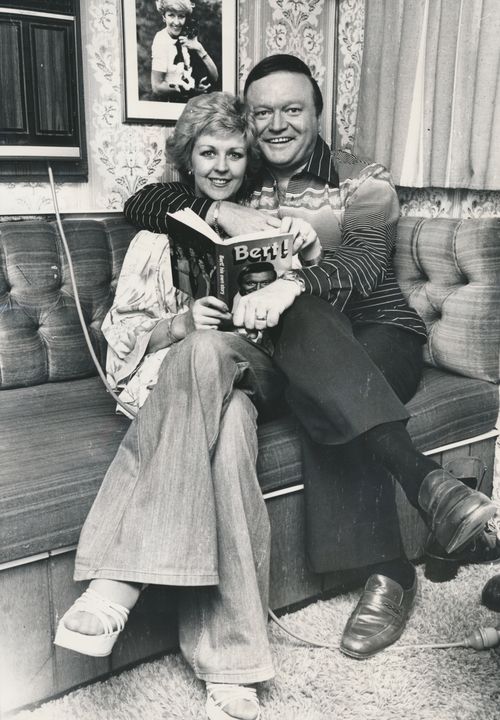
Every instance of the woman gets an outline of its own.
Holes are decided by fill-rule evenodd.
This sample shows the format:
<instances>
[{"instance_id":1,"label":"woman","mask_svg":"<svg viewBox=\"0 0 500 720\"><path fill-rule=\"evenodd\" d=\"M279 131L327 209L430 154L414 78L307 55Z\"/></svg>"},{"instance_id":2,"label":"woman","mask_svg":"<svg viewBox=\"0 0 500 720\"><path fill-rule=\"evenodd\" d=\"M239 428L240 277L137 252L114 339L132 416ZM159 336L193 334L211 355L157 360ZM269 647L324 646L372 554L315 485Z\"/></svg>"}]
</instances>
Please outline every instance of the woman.
<instances>
[{"instance_id":1,"label":"woman","mask_svg":"<svg viewBox=\"0 0 500 720\"><path fill-rule=\"evenodd\" d=\"M182 34L193 8L190 0L157 0L156 6L165 23L165 28L155 35L152 46L152 59L151 84L153 92L159 99L174 102L184 102L193 95L207 92L217 82L219 75L216 65L197 37L190 38Z\"/></svg>"},{"instance_id":2,"label":"woman","mask_svg":"<svg viewBox=\"0 0 500 720\"><path fill-rule=\"evenodd\" d=\"M179 608L180 647L197 676L207 683L207 716L213 720L261 717L254 684L274 676L266 629L270 541L268 517L255 471L257 453L256 422L257 412L271 413L282 390L282 379L264 350L232 332L209 332L231 317L224 303L211 295L194 301L171 286L168 238L141 231L132 241L121 272L114 304L102 325L108 346L108 373L122 400L135 410L141 408L117 452L83 528L76 557L75 580L91 580L89 588L60 620L55 643L91 655L108 655L144 584L165 584L184 588ZM224 92L190 99L167 146L179 170L193 177L193 193L201 202L240 197L249 161L255 159L253 121L241 101ZM270 224L291 230L296 239L293 247L305 258L317 256L320 249L316 233L300 219L270 219Z\"/></svg>"}]
</instances>

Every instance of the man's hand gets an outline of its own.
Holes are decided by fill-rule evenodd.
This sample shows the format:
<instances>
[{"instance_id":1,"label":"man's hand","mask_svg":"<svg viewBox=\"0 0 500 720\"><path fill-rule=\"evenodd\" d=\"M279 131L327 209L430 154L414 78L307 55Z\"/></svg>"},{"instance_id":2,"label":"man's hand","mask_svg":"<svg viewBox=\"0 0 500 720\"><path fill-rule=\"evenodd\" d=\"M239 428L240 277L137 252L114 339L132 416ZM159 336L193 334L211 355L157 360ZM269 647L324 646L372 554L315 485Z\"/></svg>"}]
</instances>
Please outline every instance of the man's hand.
<instances>
[{"instance_id":1,"label":"man's hand","mask_svg":"<svg viewBox=\"0 0 500 720\"><path fill-rule=\"evenodd\" d=\"M271 227L275 228L279 228L281 223L280 219L260 211L233 203L224 200L220 205L218 220L218 225L231 237L241 234L263 231L268 231ZM207 221L210 225L213 220L213 204L207 215Z\"/></svg>"},{"instance_id":2,"label":"man's hand","mask_svg":"<svg viewBox=\"0 0 500 720\"><path fill-rule=\"evenodd\" d=\"M315 230L310 223L301 218L289 216L282 217L279 231L285 233L291 233L294 239L292 251L294 255L299 253L302 260L309 261L321 255L321 243Z\"/></svg>"},{"instance_id":3,"label":"man's hand","mask_svg":"<svg viewBox=\"0 0 500 720\"><path fill-rule=\"evenodd\" d=\"M286 280L278 279L265 287L246 295L235 298L235 303L233 307L233 322L236 327L244 327L249 330L254 329L261 330L267 327L273 327L277 325L283 312L292 305L294 301L301 291L297 283Z\"/></svg>"}]
</instances>

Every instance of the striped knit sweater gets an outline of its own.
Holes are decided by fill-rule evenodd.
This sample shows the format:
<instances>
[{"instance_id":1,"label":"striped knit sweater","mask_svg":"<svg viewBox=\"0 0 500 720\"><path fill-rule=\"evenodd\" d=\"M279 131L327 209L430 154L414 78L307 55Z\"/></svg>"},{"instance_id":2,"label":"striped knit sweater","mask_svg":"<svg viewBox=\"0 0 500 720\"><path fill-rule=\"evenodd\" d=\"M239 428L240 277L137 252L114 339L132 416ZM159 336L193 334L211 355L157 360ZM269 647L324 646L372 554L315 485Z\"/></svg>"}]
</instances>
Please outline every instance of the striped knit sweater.
<instances>
[{"instance_id":1,"label":"striped knit sweater","mask_svg":"<svg viewBox=\"0 0 500 720\"><path fill-rule=\"evenodd\" d=\"M399 207L397 196L388 171L380 165L363 161L344 151L332 152L320 137L306 167L291 179L283 196L278 191L277 184L269 171L264 170L254 182L247 203L252 207L280 216L293 215L302 217L314 226L324 249L324 258L320 264L300 270L308 293L322 297L347 315L353 324L379 323L395 325L419 335L425 343L426 331L424 323L404 298L395 277L393 263ZM193 189L181 183L159 183L146 186L125 202L124 212L129 221L138 226L156 232L168 232L166 213L189 207L205 218L212 200L195 197Z\"/></svg>"}]
</instances>

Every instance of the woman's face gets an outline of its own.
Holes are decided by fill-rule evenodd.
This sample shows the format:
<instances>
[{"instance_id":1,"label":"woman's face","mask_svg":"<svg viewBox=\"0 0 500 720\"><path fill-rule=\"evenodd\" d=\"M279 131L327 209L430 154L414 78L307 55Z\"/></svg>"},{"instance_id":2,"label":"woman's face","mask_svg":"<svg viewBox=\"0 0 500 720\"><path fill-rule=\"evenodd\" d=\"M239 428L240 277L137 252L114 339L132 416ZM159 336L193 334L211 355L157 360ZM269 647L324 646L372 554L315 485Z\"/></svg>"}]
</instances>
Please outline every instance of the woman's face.
<instances>
[{"instance_id":1,"label":"woman's face","mask_svg":"<svg viewBox=\"0 0 500 720\"><path fill-rule=\"evenodd\" d=\"M198 196L205 196L214 200L224 200L232 197L240 189L245 175L247 164L247 152L245 140L241 133L223 135L203 134L198 137L193 147L191 158L195 187L195 191Z\"/></svg>"},{"instance_id":2,"label":"woman's face","mask_svg":"<svg viewBox=\"0 0 500 720\"><path fill-rule=\"evenodd\" d=\"M174 38L178 38L183 30L187 18L186 13L182 12L178 12L173 10L167 10L164 15L164 19L166 26L167 31L170 36Z\"/></svg>"}]
</instances>

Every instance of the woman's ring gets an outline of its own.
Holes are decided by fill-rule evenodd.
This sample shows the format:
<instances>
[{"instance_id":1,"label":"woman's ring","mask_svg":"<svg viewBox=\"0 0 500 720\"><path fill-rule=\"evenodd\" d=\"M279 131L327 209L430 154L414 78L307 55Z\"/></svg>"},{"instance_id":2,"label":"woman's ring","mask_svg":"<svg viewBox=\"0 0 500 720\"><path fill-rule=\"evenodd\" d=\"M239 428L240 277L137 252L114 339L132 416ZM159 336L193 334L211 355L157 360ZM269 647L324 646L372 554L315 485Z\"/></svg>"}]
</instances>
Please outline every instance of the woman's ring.
<instances>
[{"instance_id":1,"label":"woman's ring","mask_svg":"<svg viewBox=\"0 0 500 720\"><path fill-rule=\"evenodd\" d=\"M256 315L256 320L263 321L267 320L266 319L266 315L262 316L260 315Z\"/></svg>"}]
</instances>

